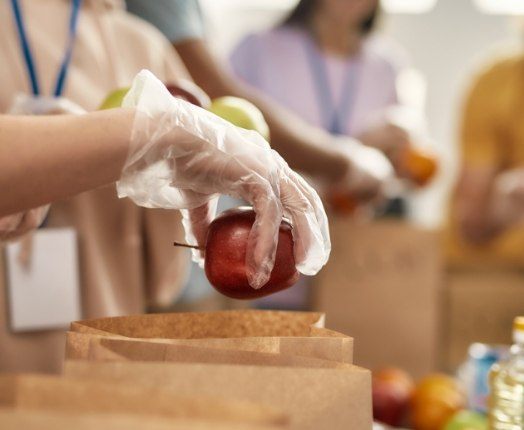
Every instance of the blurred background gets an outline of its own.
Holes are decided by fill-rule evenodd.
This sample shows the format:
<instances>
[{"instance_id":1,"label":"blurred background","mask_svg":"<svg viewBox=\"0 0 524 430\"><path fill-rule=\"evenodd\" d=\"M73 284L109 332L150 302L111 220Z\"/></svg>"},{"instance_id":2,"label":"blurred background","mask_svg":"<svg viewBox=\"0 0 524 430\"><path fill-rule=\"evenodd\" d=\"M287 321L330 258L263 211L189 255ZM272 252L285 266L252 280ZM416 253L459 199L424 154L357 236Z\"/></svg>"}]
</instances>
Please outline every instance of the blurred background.
<instances>
[{"instance_id":1,"label":"blurred background","mask_svg":"<svg viewBox=\"0 0 524 430\"><path fill-rule=\"evenodd\" d=\"M403 91L409 93L408 98L424 108L432 137L438 142L438 150L445 161L446 166L431 186L411 197L412 219L426 226L438 226L443 222L450 190L458 169L457 128L461 104L464 100L466 87L474 70L490 56L490 52L502 46L506 49L522 41L522 21L518 14L524 13L524 5L518 0L383 0L378 32L401 45L408 53L410 64L420 73L413 77L415 88L410 85ZM294 0L200 0L207 23L208 41L222 58L227 60L233 48L245 35L269 28L280 21L298 2Z\"/></svg>"}]
</instances>

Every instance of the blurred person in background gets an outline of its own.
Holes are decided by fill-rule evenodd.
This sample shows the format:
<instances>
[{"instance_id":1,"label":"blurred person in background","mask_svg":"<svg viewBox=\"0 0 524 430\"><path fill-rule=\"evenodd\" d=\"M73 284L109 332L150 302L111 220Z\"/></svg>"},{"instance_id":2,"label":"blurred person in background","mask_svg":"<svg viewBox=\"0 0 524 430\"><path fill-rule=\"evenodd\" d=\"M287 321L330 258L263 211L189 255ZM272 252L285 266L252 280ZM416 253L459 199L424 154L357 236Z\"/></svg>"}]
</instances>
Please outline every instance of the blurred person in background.
<instances>
[{"instance_id":1,"label":"blurred person in background","mask_svg":"<svg viewBox=\"0 0 524 430\"><path fill-rule=\"evenodd\" d=\"M522 96L524 89L524 53L514 53L500 56L483 67L474 77L463 108L460 133L461 169L451 204L447 240L447 246L451 265L489 265L520 268L524 267L524 165L524 100Z\"/></svg>"},{"instance_id":2,"label":"blurred person in background","mask_svg":"<svg viewBox=\"0 0 524 430\"><path fill-rule=\"evenodd\" d=\"M390 122L384 115L387 109L400 104L396 84L400 72L407 62L404 53L395 46L374 34L379 11L378 0L301 0L281 24L264 32L248 35L237 45L231 56L231 64L234 72L242 81L259 90L298 115L310 124L322 128L334 136L352 136L367 145L382 150L392 161L398 152L410 141L406 130Z\"/></svg>"},{"instance_id":3,"label":"blurred person in background","mask_svg":"<svg viewBox=\"0 0 524 430\"><path fill-rule=\"evenodd\" d=\"M291 167L307 174L328 187L338 186L346 182L348 173L353 177L352 186L356 195L361 195L363 200L372 199L381 192L381 183L373 175L373 166L355 166L355 157L320 127L311 126L280 104L275 102L250 86L242 84L221 61L217 59L207 46L202 14L197 0L157 0L153 2L145 0L126 0L128 10L156 26L172 43L195 83L203 89L212 99L228 95L240 97L249 100L261 110L269 126L272 146L284 157Z\"/></svg>"},{"instance_id":4,"label":"blurred person in background","mask_svg":"<svg viewBox=\"0 0 524 430\"><path fill-rule=\"evenodd\" d=\"M406 130L390 121L388 117L389 109L398 107L397 79L406 62L404 53L374 35L378 12L378 2L373 0L307 1L303 0L283 19L283 23L269 30L247 36L234 49L230 59L231 67L238 80L237 85L245 84L299 116L303 123L322 129L332 137L319 142L329 147L335 142L343 144L354 138L368 146L381 150L396 165L397 156L410 141ZM266 307L307 308L309 299L306 287L303 295L296 288L262 300L260 305ZM405 212L403 199L394 196L380 212L391 216L403 216ZM341 214L346 214L352 210L345 210L345 202L331 201L329 190L324 197L335 211L341 210L337 206L342 205ZM303 287L310 283L306 279L302 279Z\"/></svg>"},{"instance_id":5,"label":"blurred person in background","mask_svg":"<svg viewBox=\"0 0 524 430\"><path fill-rule=\"evenodd\" d=\"M47 227L72 227L76 232L78 242L82 317L87 318L142 313L150 306L168 305L175 299L186 276L188 253L171 245L171 239L183 239L183 232L178 211L146 210L116 196L114 186L107 186L54 203L47 218ZM117 0L84 0L78 12L76 34L71 40L71 23L76 2L61 0L38 2L22 0L18 5L19 13L31 51L35 72L39 79L41 96L51 96L68 43L72 43L73 49L62 96L88 111L96 110L109 92L129 85L139 69L150 68L162 81L173 81L188 74L167 40L152 26L126 12L123 3ZM0 370L58 371L63 358L64 336L61 330L28 331L19 333L12 332L5 312L0 312ZM0 64L0 82L0 112L11 112L15 97L20 93L31 94L32 90L21 43L20 30L11 1L0 2ZM7 309L6 262L0 258L0 308ZM42 289L48 282L42 278Z\"/></svg>"}]
</instances>

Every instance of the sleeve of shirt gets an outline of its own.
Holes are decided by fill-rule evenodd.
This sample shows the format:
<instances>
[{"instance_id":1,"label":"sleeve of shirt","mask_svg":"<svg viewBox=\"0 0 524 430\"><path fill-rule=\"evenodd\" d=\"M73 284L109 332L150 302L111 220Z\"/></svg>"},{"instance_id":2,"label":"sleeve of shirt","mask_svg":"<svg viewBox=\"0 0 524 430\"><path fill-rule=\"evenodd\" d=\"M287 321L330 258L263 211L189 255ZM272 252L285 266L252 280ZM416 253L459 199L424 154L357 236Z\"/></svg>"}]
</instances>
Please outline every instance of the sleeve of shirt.
<instances>
[{"instance_id":1,"label":"sleeve of shirt","mask_svg":"<svg viewBox=\"0 0 524 430\"><path fill-rule=\"evenodd\" d=\"M126 3L128 11L151 23L156 27L173 43L175 43L190 39L200 39L204 37L204 25L201 10L197 0L126 0Z\"/></svg>"},{"instance_id":2,"label":"sleeve of shirt","mask_svg":"<svg viewBox=\"0 0 524 430\"><path fill-rule=\"evenodd\" d=\"M248 84L255 86L257 85L257 68L258 58L261 54L258 46L257 45L256 35L249 35L240 41L240 42L233 50L230 56L230 65L234 74Z\"/></svg>"},{"instance_id":3,"label":"sleeve of shirt","mask_svg":"<svg viewBox=\"0 0 524 430\"><path fill-rule=\"evenodd\" d=\"M460 135L463 164L470 167L491 167L500 165L503 159L504 149L504 143L501 139L499 123L501 110L503 110L504 77L495 68L481 75L473 85L465 102L462 119Z\"/></svg>"}]
</instances>

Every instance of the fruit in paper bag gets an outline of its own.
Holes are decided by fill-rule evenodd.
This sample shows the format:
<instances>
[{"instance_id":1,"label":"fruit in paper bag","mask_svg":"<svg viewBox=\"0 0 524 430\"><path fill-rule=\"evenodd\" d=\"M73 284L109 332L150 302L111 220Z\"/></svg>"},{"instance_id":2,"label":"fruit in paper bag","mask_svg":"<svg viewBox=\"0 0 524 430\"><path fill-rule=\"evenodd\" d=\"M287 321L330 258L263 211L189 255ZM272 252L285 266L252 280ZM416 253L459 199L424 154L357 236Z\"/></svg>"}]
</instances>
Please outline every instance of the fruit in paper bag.
<instances>
[{"instance_id":1,"label":"fruit in paper bag","mask_svg":"<svg viewBox=\"0 0 524 430\"><path fill-rule=\"evenodd\" d=\"M488 423L487 419L484 415L474 411L462 410L454 415L446 424L443 430L488 430Z\"/></svg>"},{"instance_id":2,"label":"fruit in paper bag","mask_svg":"<svg viewBox=\"0 0 524 430\"><path fill-rule=\"evenodd\" d=\"M455 379L444 374L435 374L426 377L418 384L413 395L411 407L411 421L415 430L441 430L450 418L457 412L465 407L466 401L465 396L461 388Z\"/></svg>"},{"instance_id":3,"label":"fruit in paper bag","mask_svg":"<svg viewBox=\"0 0 524 430\"><path fill-rule=\"evenodd\" d=\"M414 391L415 386L413 380L407 373L400 369L394 368L385 368L373 373L372 389L373 411L373 416L375 420L393 426L399 426L403 423L407 413L410 401Z\"/></svg>"}]
</instances>

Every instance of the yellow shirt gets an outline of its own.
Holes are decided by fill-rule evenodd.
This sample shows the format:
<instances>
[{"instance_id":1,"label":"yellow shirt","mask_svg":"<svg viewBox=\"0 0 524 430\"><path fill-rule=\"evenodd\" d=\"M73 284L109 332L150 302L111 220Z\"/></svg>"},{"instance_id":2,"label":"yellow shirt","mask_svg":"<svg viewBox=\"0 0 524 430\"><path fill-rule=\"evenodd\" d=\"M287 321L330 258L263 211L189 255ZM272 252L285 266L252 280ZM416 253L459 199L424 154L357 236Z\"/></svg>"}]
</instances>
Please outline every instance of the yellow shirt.
<instances>
[{"instance_id":1,"label":"yellow shirt","mask_svg":"<svg viewBox=\"0 0 524 430\"><path fill-rule=\"evenodd\" d=\"M484 69L476 79L466 101L462 121L460 138L463 167L493 167L500 171L524 166L524 54L504 58ZM446 236L446 245L450 264L458 266L476 264L502 266L524 267L524 225L519 225L503 232L489 242L480 246L468 244L462 237L458 228L453 205L450 212L449 227Z\"/></svg>"}]
</instances>

